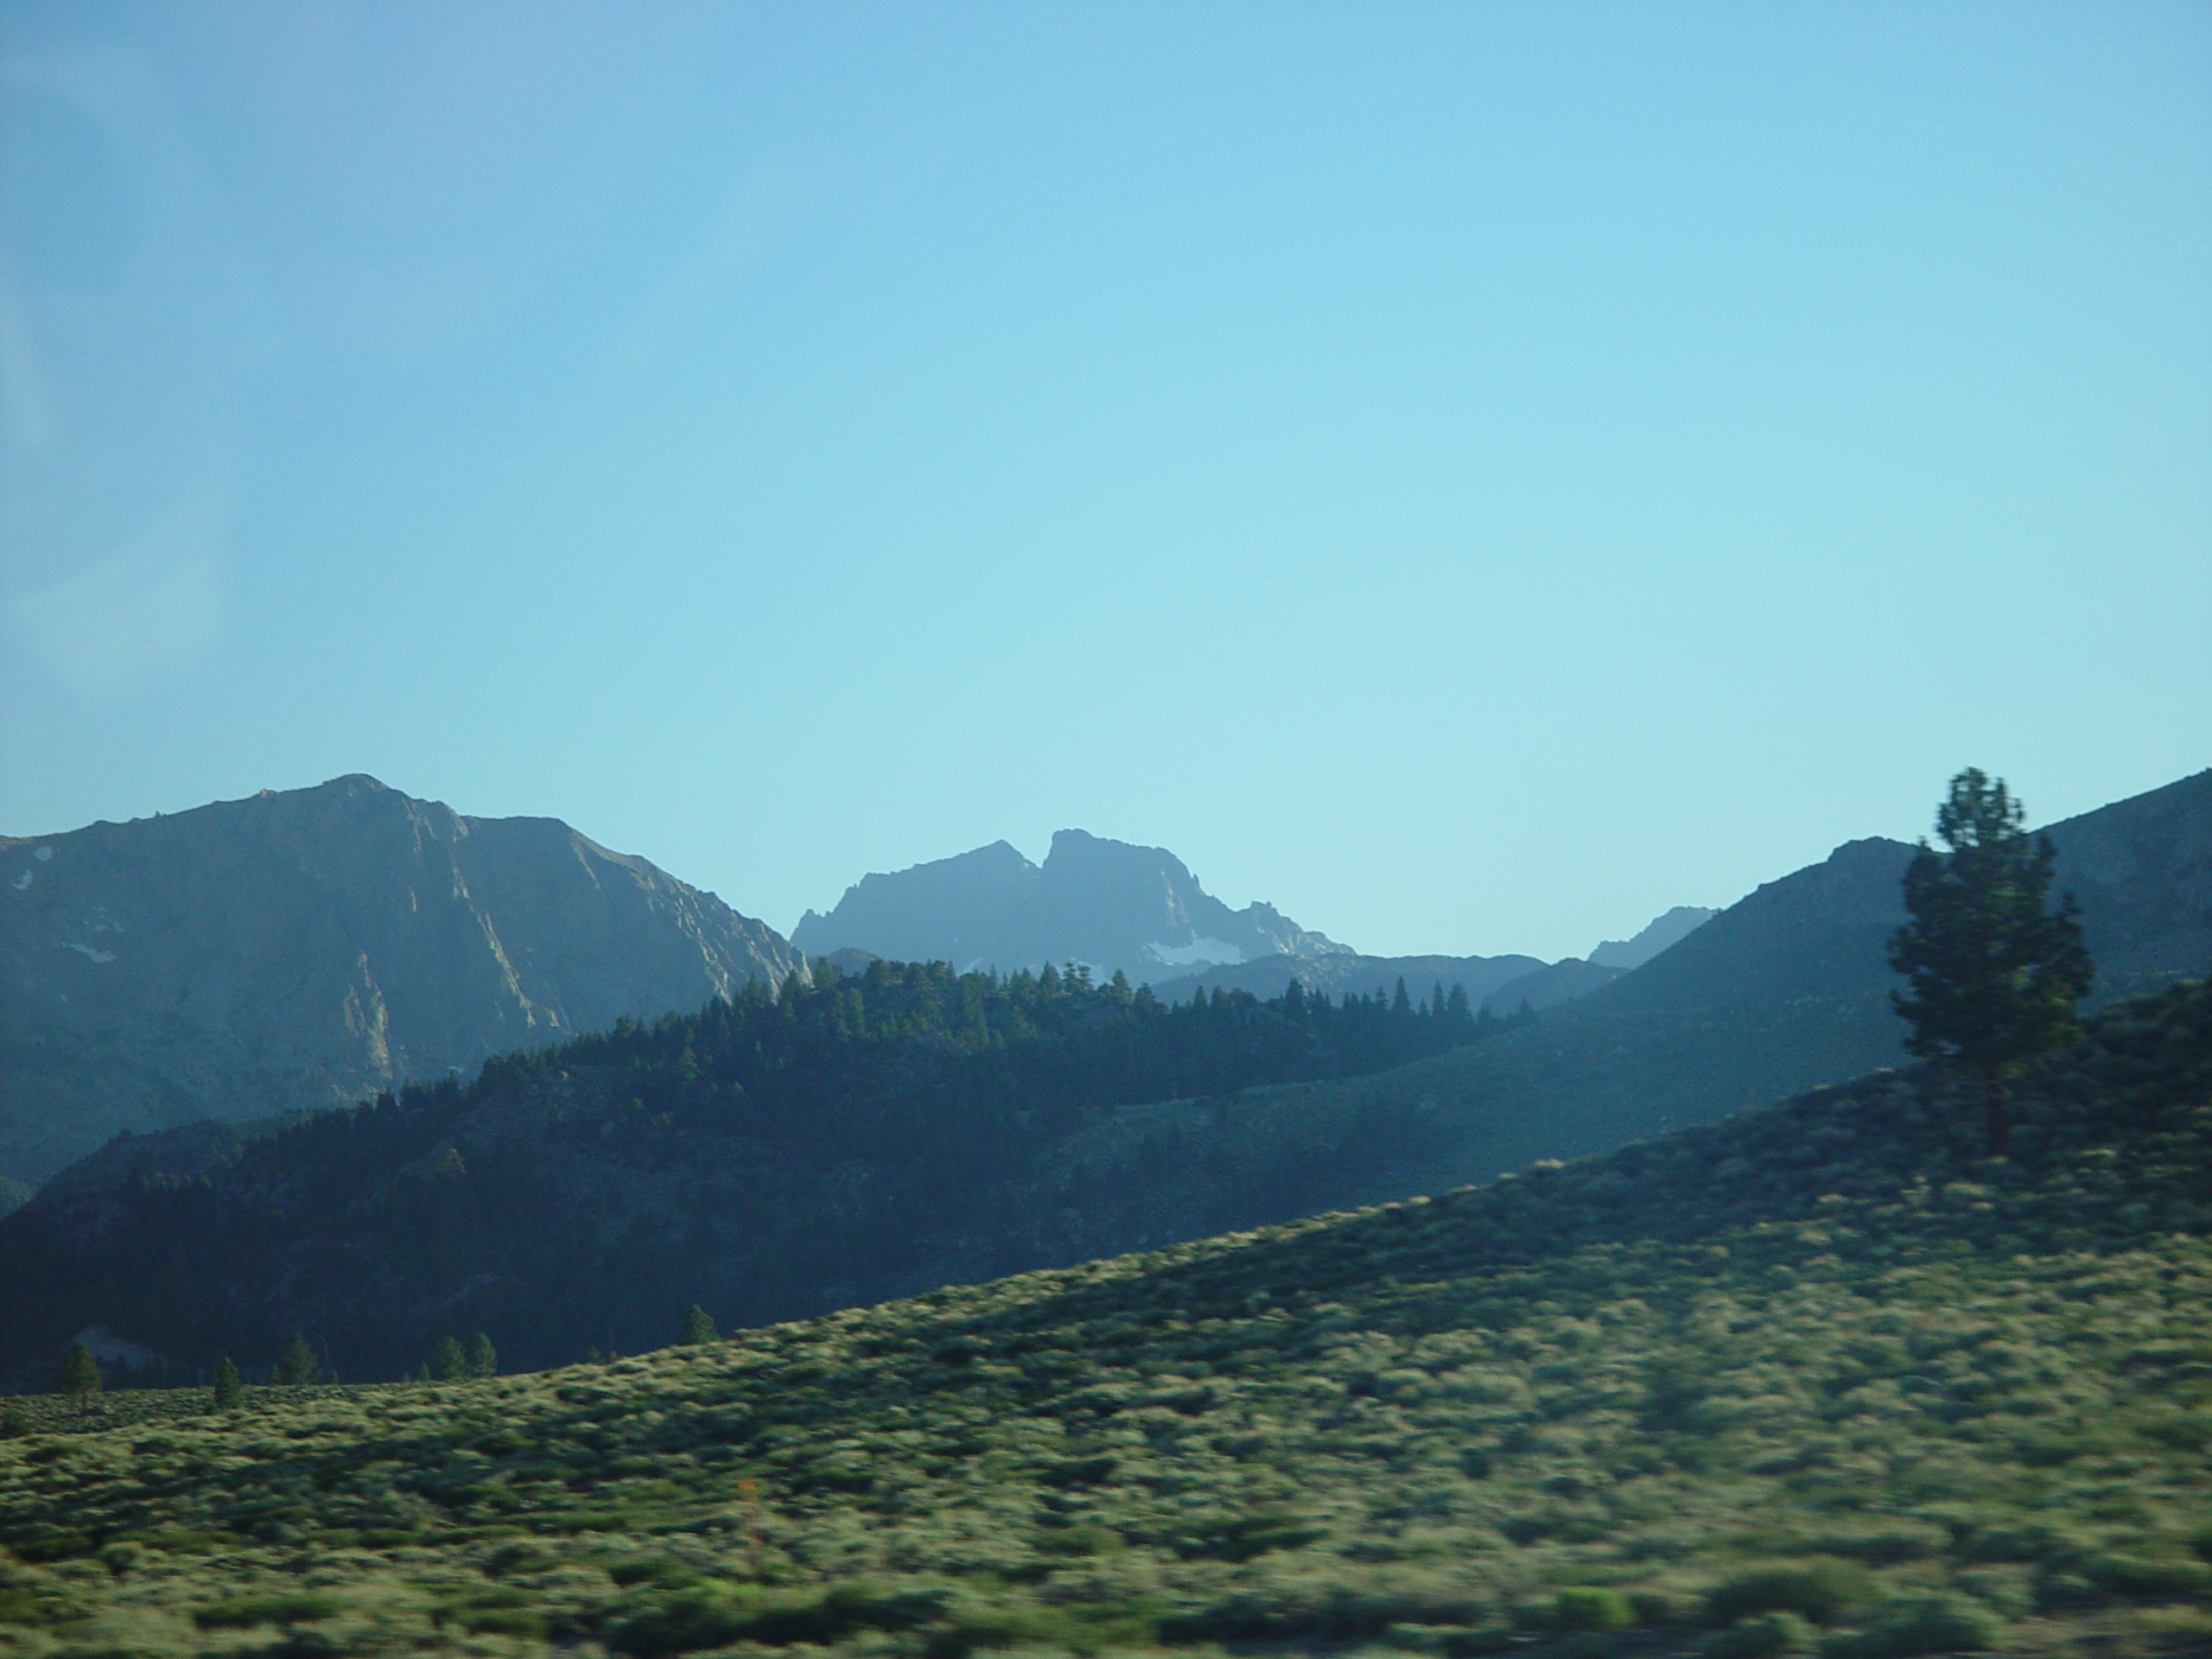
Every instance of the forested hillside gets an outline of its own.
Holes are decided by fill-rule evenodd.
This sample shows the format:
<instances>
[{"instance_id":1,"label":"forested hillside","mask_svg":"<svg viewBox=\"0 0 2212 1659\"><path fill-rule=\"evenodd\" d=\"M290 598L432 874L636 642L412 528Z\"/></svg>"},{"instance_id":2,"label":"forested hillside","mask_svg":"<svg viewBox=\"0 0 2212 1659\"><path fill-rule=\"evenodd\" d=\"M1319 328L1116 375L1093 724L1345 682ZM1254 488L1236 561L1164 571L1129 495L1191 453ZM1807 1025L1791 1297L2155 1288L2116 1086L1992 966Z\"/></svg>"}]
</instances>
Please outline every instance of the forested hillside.
<instances>
[{"instance_id":1,"label":"forested hillside","mask_svg":"<svg viewBox=\"0 0 2212 1659\"><path fill-rule=\"evenodd\" d=\"M365 1653L474 1643L648 1656L708 1651L943 1656L988 1651L1381 1649L1456 1656L1875 1659L1983 1649L2048 1656L2204 1652L2212 1627L2212 995L2200 984L2115 1009L2022 1084L2013 1159L1984 1161L1969 1102L1923 1071L1885 1075L1570 1166L1542 1166L1484 1187L702 1342L611 1364L449 1386L253 1389L230 1412L200 1390L118 1395L82 1417L54 1398L14 1406L20 1436L0 1443L0 1611L23 1651Z\"/></svg>"},{"instance_id":2,"label":"forested hillside","mask_svg":"<svg viewBox=\"0 0 2212 1659\"><path fill-rule=\"evenodd\" d=\"M1230 1166L1179 1141L1138 1141L1109 1166L1065 1167L1063 1149L1150 1101L1197 1096L1224 1123L1239 1114L1238 1090L1287 1080L1356 1076L1478 1041L1507 1027L1471 1013L1465 993L1322 1001L1294 990L1270 1002L1223 994L1182 1006L1052 969L1005 977L879 962L849 977L831 965L772 995L757 982L702 1010L488 1063L467 1086L450 1079L273 1128L207 1125L115 1143L0 1224L0 1282L10 1286L10 1318L0 1325L0 1376L42 1378L68 1338L92 1325L163 1355L181 1379L223 1355L260 1366L296 1332L346 1376L400 1376L443 1338L486 1331L502 1352L532 1366L658 1344L693 1301L727 1321L760 1323L1032 1266L1064 1263L1147 1241L1147 1189L1186 1154L1216 1179L1206 1221L1215 1226L1283 1218L1325 1205L1344 1180L1402 1169L1427 1152L1414 1111L1357 1115L1323 1147L1300 1143Z\"/></svg>"}]
</instances>

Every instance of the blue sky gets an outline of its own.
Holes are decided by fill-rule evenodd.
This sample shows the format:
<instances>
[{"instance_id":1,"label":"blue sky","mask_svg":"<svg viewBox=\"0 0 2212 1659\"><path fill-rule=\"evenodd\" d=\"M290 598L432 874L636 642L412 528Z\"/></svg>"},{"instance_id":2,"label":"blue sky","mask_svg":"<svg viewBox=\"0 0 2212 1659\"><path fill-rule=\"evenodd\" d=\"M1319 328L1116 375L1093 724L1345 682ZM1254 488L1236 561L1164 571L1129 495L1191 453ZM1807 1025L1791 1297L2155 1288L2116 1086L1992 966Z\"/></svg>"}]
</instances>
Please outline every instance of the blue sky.
<instances>
[{"instance_id":1,"label":"blue sky","mask_svg":"<svg viewBox=\"0 0 2212 1659\"><path fill-rule=\"evenodd\" d=\"M2159 785L2212 762L2212 10L2198 4L1386 5L52 5L15 0L0 15L0 830L38 833L363 772L472 814L554 814L785 928L859 877L1004 837L1039 858L1058 826L1172 847L1231 903L1258 898L1368 951L1578 953L1676 903L1722 904L1859 835L1921 833L1948 774L1969 763L2004 774L2044 821Z\"/></svg>"}]
</instances>

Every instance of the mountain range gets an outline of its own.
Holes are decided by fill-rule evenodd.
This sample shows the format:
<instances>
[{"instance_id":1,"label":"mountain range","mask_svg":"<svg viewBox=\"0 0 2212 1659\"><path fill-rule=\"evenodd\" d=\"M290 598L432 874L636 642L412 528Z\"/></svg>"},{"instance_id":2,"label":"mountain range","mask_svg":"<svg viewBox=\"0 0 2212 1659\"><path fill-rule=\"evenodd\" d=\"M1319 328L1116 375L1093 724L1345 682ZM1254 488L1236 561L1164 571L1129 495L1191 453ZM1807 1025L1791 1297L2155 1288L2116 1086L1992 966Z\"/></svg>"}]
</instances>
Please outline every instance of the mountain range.
<instances>
[{"instance_id":1,"label":"mountain range","mask_svg":"<svg viewBox=\"0 0 2212 1659\"><path fill-rule=\"evenodd\" d=\"M1415 995L1456 985L1497 1014L1552 1007L1589 991L1664 950L1716 912L1687 906L1670 910L1627 942L1605 941L1585 958L1551 963L1525 955L1371 957L1300 926L1263 902L1236 912L1208 893L1174 854L1071 830L1058 831L1041 868L1003 841L952 857L862 878L826 916L809 910L792 933L793 944L810 957L850 952L900 961L944 960L960 969L1031 967L1077 961L1102 979L1116 971L1173 999L1221 989L1278 997L1294 977L1306 992L1332 995L1391 994L1402 980Z\"/></svg>"},{"instance_id":2,"label":"mountain range","mask_svg":"<svg viewBox=\"0 0 2212 1659\"><path fill-rule=\"evenodd\" d=\"M1180 1002L1076 982L998 981L874 960L851 982L828 977L781 1009L760 1000L631 1033L276 1135L211 1124L115 1141L0 1224L0 1272L40 1292L0 1365L33 1366L54 1332L100 1326L191 1362L192 1310L215 1304L240 1351L267 1351L284 1328L309 1329L372 1370L407 1363L444 1320L478 1319L507 1349L541 1363L602 1330L619 1346L694 1299L749 1323L1455 1186L1547 1159L1587 1155L1902 1062L1882 944L1899 917L1904 844L1869 839L1759 889L1640 967L1535 1020L1489 1021L1360 998L1319 1027L1294 998ZM2212 772L2053 827L2062 878L2078 894L2106 1001L2212 967ZM1368 1037L1395 1019L1421 1057L1398 1065ZM770 1064L789 1031L813 1044Z\"/></svg>"},{"instance_id":3,"label":"mountain range","mask_svg":"<svg viewBox=\"0 0 2212 1659\"><path fill-rule=\"evenodd\" d=\"M1279 995L1295 970L1309 992L1389 994L1402 978L1418 994L1457 984L1500 1014L1548 1007L1618 971L1524 957L1367 958L1258 903L1235 911L1209 895L1173 854L1065 830L1039 868L1003 842L889 875L866 876L826 918L809 912L792 941L640 859L612 852L557 819L469 817L356 774L314 787L41 837L0 839L0 1210L117 1133L330 1108L407 1082L470 1072L488 1056L698 1006L757 978L772 986L818 956L1015 965L1083 962L1098 976L1179 982L1178 995L1218 987Z\"/></svg>"},{"instance_id":4,"label":"mountain range","mask_svg":"<svg viewBox=\"0 0 2212 1659\"><path fill-rule=\"evenodd\" d=\"M1170 1001L1211 990L1389 995L1402 980L1417 998L1459 986L1488 1013L1546 1012L1543 1027L1433 1065L1458 1076L1489 1125L1544 1124L1537 1137L1580 1143L1628 1124L1687 1122L1896 1059L1884 941L1902 915L1897 880L1911 850L1896 841L1857 842L1722 912L1673 910L1637 936L1548 966L1529 957L1366 957L1258 904L1236 912L1210 896L1173 854L1064 830L1041 868L1004 843L858 883L827 918L809 912L792 943L641 860L612 853L557 820L469 818L357 776L175 815L0 842L0 1182L35 1184L118 1133L334 1106L404 1082L468 1073L487 1056L683 1008L805 969L808 953L1000 963L1077 960L1150 982ZM2106 997L2204 967L2212 950L2212 772L2053 826L2062 884L2079 893Z\"/></svg>"},{"instance_id":5,"label":"mountain range","mask_svg":"<svg viewBox=\"0 0 2212 1659\"><path fill-rule=\"evenodd\" d=\"M640 859L610 851L556 819L467 817L361 775L121 824L103 823L60 835L0 840L0 1175L36 1183L119 1132L340 1105L409 1080L473 1072L488 1056L728 995L751 979L774 984L804 963L775 931Z\"/></svg>"}]
</instances>

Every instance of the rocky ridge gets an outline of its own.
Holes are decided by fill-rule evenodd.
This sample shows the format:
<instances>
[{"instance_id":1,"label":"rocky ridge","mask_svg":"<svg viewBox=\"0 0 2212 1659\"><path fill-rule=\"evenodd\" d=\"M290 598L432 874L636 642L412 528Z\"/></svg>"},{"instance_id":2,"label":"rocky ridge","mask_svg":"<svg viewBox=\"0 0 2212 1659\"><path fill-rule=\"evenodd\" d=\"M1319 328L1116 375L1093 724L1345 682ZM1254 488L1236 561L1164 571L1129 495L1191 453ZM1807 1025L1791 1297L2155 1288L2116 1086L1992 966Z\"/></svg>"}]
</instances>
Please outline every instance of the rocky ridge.
<instances>
[{"instance_id":1,"label":"rocky ridge","mask_svg":"<svg viewBox=\"0 0 2212 1659\"><path fill-rule=\"evenodd\" d=\"M0 1174L35 1183L116 1135L210 1118L233 1121L346 1103L404 1082L471 1071L488 1056L702 1003L757 978L774 983L804 963L774 931L639 859L613 852L552 818L470 818L357 774L313 787L43 837L0 839Z\"/></svg>"},{"instance_id":2,"label":"rocky ridge","mask_svg":"<svg viewBox=\"0 0 2212 1659\"><path fill-rule=\"evenodd\" d=\"M1351 954L1349 948L1300 926L1263 902L1235 910L1205 892L1186 866L1171 852L1063 829L1040 867L1004 842L893 873L866 874L827 915L808 911L792 932L792 943L810 957L854 949L896 961L947 961L957 969L1034 968L1074 962L1087 965L1102 979L1121 970L1136 982L1161 981L1212 965L1275 957L1321 957Z\"/></svg>"}]
</instances>

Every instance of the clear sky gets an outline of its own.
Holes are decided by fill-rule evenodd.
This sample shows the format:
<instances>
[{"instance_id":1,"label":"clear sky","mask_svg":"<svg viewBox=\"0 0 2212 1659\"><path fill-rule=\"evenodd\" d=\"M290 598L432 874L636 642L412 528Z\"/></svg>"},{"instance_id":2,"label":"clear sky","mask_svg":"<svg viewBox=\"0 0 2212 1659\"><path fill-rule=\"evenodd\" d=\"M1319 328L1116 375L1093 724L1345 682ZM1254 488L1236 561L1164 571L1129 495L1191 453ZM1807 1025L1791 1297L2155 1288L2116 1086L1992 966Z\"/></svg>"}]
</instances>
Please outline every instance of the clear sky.
<instances>
[{"instance_id":1,"label":"clear sky","mask_svg":"<svg viewBox=\"0 0 2212 1659\"><path fill-rule=\"evenodd\" d=\"M1173 848L1230 903L1259 899L1369 952L1578 953L1676 903L1723 904L1859 835L1922 833L1948 776L1969 763L2001 773L2047 822L2212 763L2212 8L2202 4L41 4L0 7L0 830L39 833L364 772L474 815L553 814L785 928L860 877L1004 837L1039 858L1058 826Z\"/></svg>"}]
</instances>

